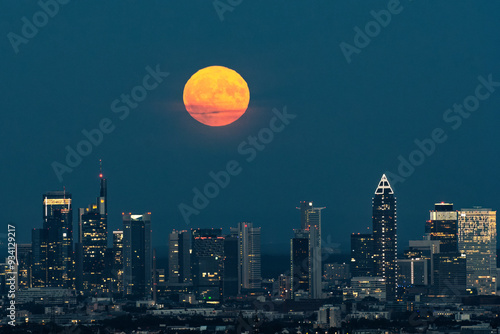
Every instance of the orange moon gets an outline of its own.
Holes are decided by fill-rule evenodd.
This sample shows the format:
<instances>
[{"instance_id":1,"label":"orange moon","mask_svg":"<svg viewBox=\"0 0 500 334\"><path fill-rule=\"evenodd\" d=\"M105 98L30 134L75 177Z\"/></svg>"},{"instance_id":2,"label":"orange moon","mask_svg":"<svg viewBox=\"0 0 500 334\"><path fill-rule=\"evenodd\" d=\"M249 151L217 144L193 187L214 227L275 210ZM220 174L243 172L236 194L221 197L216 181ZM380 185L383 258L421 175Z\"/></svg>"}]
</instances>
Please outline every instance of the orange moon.
<instances>
[{"instance_id":1,"label":"orange moon","mask_svg":"<svg viewBox=\"0 0 500 334\"><path fill-rule=\"evenodd\" d=\"M234 70L221 66L211 66L202 69L193 74L184 87L183 99L186 109L193 118L202 123L209 126L224 126L233 123L243 115L247 109L250 99L250 94L248 86L244 79Z\"/></svg>"}]
</instances>

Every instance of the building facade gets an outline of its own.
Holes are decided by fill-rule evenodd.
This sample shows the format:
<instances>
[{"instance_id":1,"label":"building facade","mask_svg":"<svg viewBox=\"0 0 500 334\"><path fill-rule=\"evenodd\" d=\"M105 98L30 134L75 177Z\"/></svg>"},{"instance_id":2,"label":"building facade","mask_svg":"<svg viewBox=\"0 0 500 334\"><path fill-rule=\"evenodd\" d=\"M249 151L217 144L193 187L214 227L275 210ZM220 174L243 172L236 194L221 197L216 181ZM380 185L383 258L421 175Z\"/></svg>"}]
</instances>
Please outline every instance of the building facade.
<instances>
[{"instance_id":1,"label":"building facade","mask_svg":"<svg viewBox=\"0 0 500 334\"><path fill-rule=\"evenodd\" d=\"M244 222L240 222L236 228L231 228L231 236L237 237L238 243L238 293L242 293L242 290L257 289L261 288L262 277L261 274L261 227L253 227L253 223Z\"/></svg>"},{"instance_id":2,"label":"building facade","mask_svg":"<svg viewBox=\"0 0 500 334\"><path fill-rule=\"evenodd\" d=\"M478 294L483 295L497 295L497 281L496 239L497 235L496 228L496 211L486 208L476 207L471 209L461 209L458 216L458 242L459 252L466 254L467 266L467 287L476 289Z\"/></svg>"},{"instance_id":3,"label":"building facade","mask_svg":"<svg viewBox=\"0 0 500 334\"><path fill-rule=\"evenodd\" d=\"M351 233L351 271L352 277L365 276L372 276L374 272L373 245L373 235L371 234Z\"/></svg>"},{"instance_id":4,"label":"building facade","mask_svg":"<svg viewBox=\"0 0 500 334\"><path fill-rule=\"evenodd\" d=\"M146 213L141 215L131 214L122 214L123 224L123 286L125 295L134 295L144 298L151 298L152 288L152 256L151 233L151 213Z\"/></svg>"},{"instance_id":5,"label":"building facade","mask_svg":"<svg viewBox=\"0 0 500 334\"><path fill-rule=\"evenodd\" d=\"M51 287L74 288L73 243L73 224L72 203L71 194L64 191L52 191L43 195L43 228L33 229L32 236L33 272L33 287Z\"/></svg>"},{"instance_id":6,"label":"building facade","mask_svg":"<svg viewBox=\"0 0 500 334\"><path fill-rule=\"evenodd\" d=\"M388 301L395 300L396 294L398 272L397 271L397 220L396 199L393 191L385 174L384 174L381 179L375 192L372 203L373 213L372 217L373 227L373 247L374 269L374 275L383 278L386 284L386 297Z\"/></svg>"},{"instance_id":7,"label":"building facade","mask_svg":"<svg viewBox=\"0 0 500 334\"><path fill-rule=\"evenodd\" d=\"M205 302L212 303L220 302L223 297L224 261L224 237L222 234L222 229L194 229L192 232L192 251L191 262L193 285L196 298Z\"/></svg>"},{"instance_id":8,"label":"building facade","mask_svg":"<svg viewBox=\"0 0 500 334\"><path fill-rule=\"evenodd\" d=\"M322 274L322 263L321 240L321 213L324 207L314 207L312 201L301 201L298 209L300 210L301 228L302 230L307 232L309 240L308 262L309 288L308 286L309 298L318 299L322 298L322 286L321 282Z\"/></svg>"}]
</instances>

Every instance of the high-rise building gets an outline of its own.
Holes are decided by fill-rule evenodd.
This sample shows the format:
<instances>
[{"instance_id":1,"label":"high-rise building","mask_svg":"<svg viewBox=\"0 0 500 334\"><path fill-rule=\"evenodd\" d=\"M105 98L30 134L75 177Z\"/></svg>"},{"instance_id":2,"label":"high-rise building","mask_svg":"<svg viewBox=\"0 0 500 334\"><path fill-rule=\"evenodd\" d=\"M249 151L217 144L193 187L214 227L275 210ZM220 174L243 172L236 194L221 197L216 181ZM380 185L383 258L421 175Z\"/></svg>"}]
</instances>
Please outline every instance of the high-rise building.
<instances>
[{"instance_id":1,"label":"high-rise building","mask_svg":"<svg viewBox=\"0 0 500 334\"><path fill-rule=\"evenodd\" d=\"M298 230L294 230L294 236L291 240L291 297L294 299L301 299L309 297L309 290L310 286L309 279L309 232L301 229Z\"/></svg>"},{"instance_id":2,"label":"high-rise building","mask_svg":"<svg viewBox=\"0 0 500 334\"><path fill-rule=\"evenodd\" d=\"M496 212L491 209L478 207L470 209L461 209L458 218L458 242L459 252L466 254L467 268L467 287L476 289L478 294L483 295L496 295L497 289L497 268L496 239L497 235L496 230Z\"/></svg>"},{"instance_id":3,"label":"high-rise building","mask_svg":"<svg viewBox=\"0 0 500 334\"><path fill-rule=\"evenodd\" d=\"M434 210L430 211L430 218L426 223L426 238L430 241L439 241L439 249L438 253L431 253L431 277L432 291L434 295L454 298L458 298L465 293L465 279L466 281L465 272L466 258L459 253L458 248L458 212L453 210L453 203L439 202L441 203L435 203Z\"/></svg>"},{"instance_id":4,"label":"high-rise building","mask_svg":"<svg viewBox=\"0 0 500 334\"><path fill-rule=\"evenodd\" d=\"M192 236L190 231L178 231L174 230L169 236L169 259L168 284L187 283L191 282L191 265L190 261L191 251L191 242Z\"/></svg>"},{"instance_id":5,"label":"high-rise building","mask_svg":"<svg viewBox=\"0 0 500 334\"><path fill-rule=\"evenodd\" d=\"M465 254L461 254L453 252L447 252L443 253L434 254L433 275L434 279L433 290L434 294L438 296L446 296L458 300L465 294L466 284L466 259Z\"/></svg>"},{"instance_id":6,"label":"high-rise building","mask_svg":"<svg viewBox=\"0 0 500 334\"><path fill-rule=\"evenodd\" d=\"M237 235L231 234L233 235L226 236L224 240L224 256L223 265L224 269L223 282L223 295L224 299L235 297L241 292L240 287L241 287L239 275L241 271L240 261L239 244L239 239Z\"/></svg>"},{"instance_id":7,"label":"high-rise building","mask_svg":"<svg viewBox=\"0 0 500 334\"><path fill-rule=\"evenodd\" d=\"M45 287L45 283L47 282L47 230L43 228L34 228L32 231L32 278L31 287L36 288Z\"/></svg>"},{"instance_id":8,"label":"high-rise building","mask_svg":"<svg viewBox=\"0 0 500 334\"><path fill-rule=\"evenodd\" d=\"M114 230L113 233L113 263L111 271L111 282L112 286L111 290L116 293L123 292L123 234L123 230Z\"/></svg>"},{"instance_id":9,"label":"high-rise building","mask_svg":"<svg viewBox=\"0 0 500 334\"><path fill-rule=\"evenodd\" d=\"M146 298L151 298L152 288L152 255L151 232L151 213L146 213L141 215L131 214L122 214L123 222L123 274L124 294L129 295L134 295Z\"/></svg>"},{"instance_id":10,"label":"high-rise building","mask_svg":"<svg viewBox=\"0 0 500 334\"><path fill-rule=\"evenodd\" d=\"M325 207L314 207L312 201L301 201L298 209L300 210L301 228L303 231L307 231L309 240L309 249L308 254L309 258L308 263L309 286L308 290L310 298L317 299L322 298L322 286L321 282L322 272L321 234L321 212Z\"/></svg>"},{"instance_id":11,"label":"high-rise building","mask_svg":"<svg viewBox=\"0 0 500 334\"><path fill-rule=\"evenodd\" d=\"M261 249L260 247L261 227L253 227L253 223L240 222L236 228L231 228L231 235L237 237L238 241L238 293L242 293L242 290L255 289L259 289L261 286L262 277L261 276Z\"/></svg>"},{"instance_id":12,"label":"high-rise building","mask_svg":"<svg viewBox=\"0 0 500 334\"><path fill-rule=\"evenodd\" d=\"M458 213L453 210L453 203L435 203L435 210L430 211L430 219L426 225L426 231L430 236L430 240L440 240L440 252L444 253L457 252L458 248L457 236L458 232Z\"/></svg>"},{"instance_id":13,"label":"high-rise building","mask_svg":"<svg viewBox=\"0 0 500 334\"><path fill-rule=\"evenodd\" d=\"M78 252L78 266L82 271L82 275L79 281L80 289L88 293L94 294L106 290L106 278L104 274L105 268L105 255L107 247L107 180L103 178L102 167L99 174L100 182L100 191L95 203L91 204L86 208L79 208L79 224L78 226L79 232L77 248Z\"/></svg>"},{"instance_id":14,"label":"high-rise building","mask_svg":"<svg viewBox=\"0 0 500 334\"><path fill-rule=\"evenodd\" d=\"M386 297L389 302L395 299L397 284L397 224L396 198L388 180L384 173L379 183L372 201L373 213L372 217L373 221L373 247L374 269L374 276L382 277L387 285L386 290Z\"/></svg>"},{"instance_id":15,"label":"high-rise building","mask_svg":"<svg viewBox=\"0 0 500 334\"><path fill-rule=\"evenodd\" d=\"M73 226L72 203L71 194L64 191L54 191L43 194L43 228L44 232L36 230L32 236L34 239L32 243L33 251L34 255L37 259L37 270L45 271L45 273L37 272L38 279L37 286L74 288L73 255ZM39 253L36 247L42 247L43 251ZM43 255L46 259L42 259ZM38 265L44 263L42 266Z\"/></svg>"},{"instance_id":16,"label":"high-rise building","mask_svg":"<svg viewBox=\"0 0 500 334\"><path fill-rule=\"evenodd\" d=\"M17 254L18 262L17 267L18 277L18 281L15 286L20 289L31 288L32 268L32 244L17 244Z\"/></svg>"},{"instance_id":17,"label":"high-rise building","mask_svg":"<svg viewBox=\"0 0 500 334\"><path fill-rule=\"evenodd\" d=\"M169 252L169 257L168 264L169 268L168 277L168 283L179 283L179 245L179 232L175 230L169 234L168 244Z\"/></svg>"},{"instance_id":18,"label":"high-rise building","mask_svg":"<svg viewBox=\"0 0 500 334\"><path fill-rule=\"evenodd\" d=\"M374 271L373 246L373 235L369 234L351 233L351 263L350 268L352 277L368 276L372 276Z\"/></svg>"},{"instance_id":19,"label":"high-rise building","mask_svg":"<svg viewBox=\"0 0 500 334\"><path fill-rule=\"evenodd\" d=\"M192 264L192 275L194 291L197 299L210 303L220 302L222 298L223 292L224 246L224 236L222 236L222 229L196 229L192 231L192 254L191 258Z\"/></svg>"}]
</instances>

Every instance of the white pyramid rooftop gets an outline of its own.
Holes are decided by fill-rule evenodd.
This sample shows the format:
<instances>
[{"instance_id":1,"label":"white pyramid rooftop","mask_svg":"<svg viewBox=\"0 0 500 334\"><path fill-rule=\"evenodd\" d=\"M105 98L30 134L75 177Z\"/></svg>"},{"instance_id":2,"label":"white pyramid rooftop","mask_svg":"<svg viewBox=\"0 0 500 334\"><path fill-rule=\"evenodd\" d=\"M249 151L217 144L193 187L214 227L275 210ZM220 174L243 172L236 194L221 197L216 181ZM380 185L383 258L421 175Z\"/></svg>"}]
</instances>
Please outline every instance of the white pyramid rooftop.
<instances>
[{"instance_id":1,"label":"white pyramid rooftop","mask_svg":"<svg viewBox=\"0 0 500 334\"><path fill-rule=\"evenodd\" d=\"M383 174L381 179L375 192L375 194L394 194L394 192L385 174Z\"/></svg>"}]
</instances>

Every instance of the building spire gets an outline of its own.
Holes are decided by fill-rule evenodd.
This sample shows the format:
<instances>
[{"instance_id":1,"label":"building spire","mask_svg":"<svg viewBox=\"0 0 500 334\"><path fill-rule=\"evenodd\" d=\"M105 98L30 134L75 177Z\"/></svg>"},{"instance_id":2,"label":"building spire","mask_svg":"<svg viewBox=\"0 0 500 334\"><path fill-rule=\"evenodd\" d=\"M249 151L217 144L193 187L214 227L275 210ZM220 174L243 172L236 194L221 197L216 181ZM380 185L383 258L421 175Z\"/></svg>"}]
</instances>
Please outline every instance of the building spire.
<instances>
[{"instance_id":1,"label":"building spire","mask_svg":"<svg viewBox=\"0 0 500 334\"><path fill-rule=\"evenodd\" d=\"M394 192L385 174L383 174L381 179L375 192L376 195L381 194L394 194Z\"/></svg>"},{"instance_id":2,"label":"building spire","mask_svg":"<svg viewBox=\"0 0 500 334\"><path fill-rule=\"evenodd\" d=\"M99 160L100 171L99 175L100 181L100 197L106 197L107 195L107 184L106 180L103 176L102 161L102 159Z\"/></svg>"}]
</instances>

